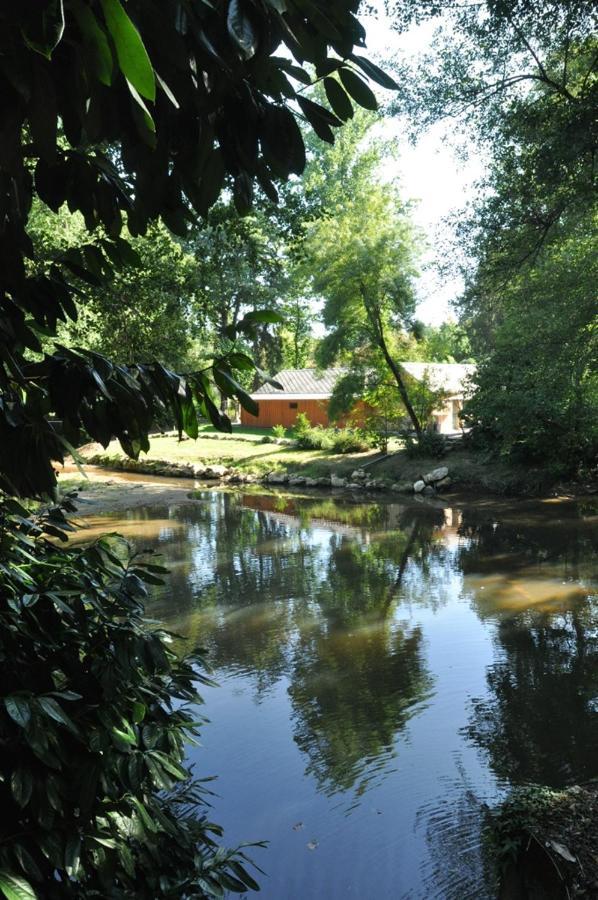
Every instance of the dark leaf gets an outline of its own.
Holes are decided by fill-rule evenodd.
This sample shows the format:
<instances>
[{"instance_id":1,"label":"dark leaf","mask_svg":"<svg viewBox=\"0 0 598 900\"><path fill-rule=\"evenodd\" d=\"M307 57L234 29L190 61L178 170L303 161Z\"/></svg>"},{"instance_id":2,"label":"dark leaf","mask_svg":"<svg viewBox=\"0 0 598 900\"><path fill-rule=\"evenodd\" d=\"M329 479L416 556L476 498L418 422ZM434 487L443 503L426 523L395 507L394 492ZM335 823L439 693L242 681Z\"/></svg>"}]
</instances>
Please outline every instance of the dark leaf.
<instances>
[{"instance_id":1,"label":"dark leaf","mask_svg":"<svg viewBox=\"0 0 598 900\"><path fill-rule=\"evenodd\" d=\"M14 722L22 727L26 727L31 718L31 713L29 700L24 697L16 695L4 697L4 705L9 715Z\"/></svg>"},{"instance_id":2,"label":"dark leaf","mask_svg":"<svg viewBox=\"0 0 598 900\"><path fill-rule=\"evenodd\" d=\"M382 87L391 90L399 90L399 86L397 82L380 68L369 60L356 54L351 54L349 58L360 67L367 76Z\"/></svg>"},{"instance_id":3,"label":"dark leaf","mask_svg":"<svg viewBox=\"0 0 598 900\"><path fill-rule=\"evenodd\" d=\"M372 110L377 110L378 104L375 95L364 81L354 72L350 69L346 68L341 68L339 74L343 85L349 94L361 107Z\"/></svg>"},{"instance_id":4,"label":"dark leaf","mask_svg":"<svg viewBox=\"0 0 598 900\"><path fill-rule=\"evenodd\" d=\"M230 0L228 8L227 19L227 25L228 31L235 44L240 50L245 59L249 59L255 54L257 47L257 37L242 0Z\"/></svg>"}]
</instances>

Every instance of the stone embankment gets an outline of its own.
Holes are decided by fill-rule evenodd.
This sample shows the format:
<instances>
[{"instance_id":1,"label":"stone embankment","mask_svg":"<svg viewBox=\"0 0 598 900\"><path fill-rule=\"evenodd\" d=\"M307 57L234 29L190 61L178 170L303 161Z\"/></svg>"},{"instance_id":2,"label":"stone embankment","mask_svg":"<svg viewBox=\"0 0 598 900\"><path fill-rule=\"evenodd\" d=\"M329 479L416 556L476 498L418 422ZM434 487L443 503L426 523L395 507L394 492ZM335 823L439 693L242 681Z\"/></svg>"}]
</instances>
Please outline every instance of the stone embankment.
<instances>
[{"instance_id":1,"label":"stone embankment","mask_svg":"<svg viewBox=\"0 0 598 900\"><path fill-rule=\"evenodd\" d=\"M348 476L334 473L313 477L276 470L263 474L248 473L220 464L187 464L156 460L143 461L97 454L87 458L86 463L116 470L122 470L167 477L188 478L234 484L263 484L296 487L378 491L389 491L410 494L432 495L450 488L453 483L446 466L442 466L422 475L415 481L391 481L387 479L376 479L363 469L356 469Z\"/></svg>"}]
</instances>

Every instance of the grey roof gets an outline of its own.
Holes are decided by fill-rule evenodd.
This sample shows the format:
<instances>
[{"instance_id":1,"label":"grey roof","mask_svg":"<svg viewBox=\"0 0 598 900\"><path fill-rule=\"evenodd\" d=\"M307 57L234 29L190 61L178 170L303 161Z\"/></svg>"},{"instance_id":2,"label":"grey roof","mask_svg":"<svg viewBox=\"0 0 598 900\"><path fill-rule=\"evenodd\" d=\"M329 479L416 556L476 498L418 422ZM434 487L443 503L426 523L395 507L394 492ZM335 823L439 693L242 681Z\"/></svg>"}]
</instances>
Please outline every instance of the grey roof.
<instances>
[{"instance_id":1,"label":"grey roof","mask_svg":"<svg viewBox=\"0 0 598 900\"><path fill-rule=\"evenodd\" d=\"M348 370L342 366L323 370L312 368L282 370L273 377L284 387L282 391L267 383L263 385L251 395L257 398L280 397L288 395L301 396L320 396L324 398L330 397L336 383ZM467 380L475 372L475 365L467 364L433 363L425 362L405 362L400 364L403 369L419 382L427 376L431 390L442 390L447 392L449 396L463 396L467 391Z\"/></svg>"},{"instance_id":2,"label":"grey roof","mask_svg":"<svg viewBox=\"0 0 598 900\"><path fill-rule=\"evenodd\" d=\"M289 394L321 395L326 398L330 396L337 381L348 371L344 368L330 368L323 370L318 370L314 368L307 368L303 369L296 369L282 370L273 377L283 386L283 392L266 383L254 392L254 396L261 396L265 395L278 396Z\"/></svg>"}]
</instances>

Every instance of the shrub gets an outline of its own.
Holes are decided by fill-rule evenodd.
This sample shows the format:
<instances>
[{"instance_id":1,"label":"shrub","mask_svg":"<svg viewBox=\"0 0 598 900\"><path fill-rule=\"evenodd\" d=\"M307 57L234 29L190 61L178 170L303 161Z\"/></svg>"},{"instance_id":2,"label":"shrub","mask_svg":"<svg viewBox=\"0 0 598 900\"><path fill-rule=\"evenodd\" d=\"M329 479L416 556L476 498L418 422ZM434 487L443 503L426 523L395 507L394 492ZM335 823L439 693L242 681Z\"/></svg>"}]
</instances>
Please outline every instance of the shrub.
<instances>
[{"instance_id":1,"label":"shrub","mask_svg":"<svg viewBox=\"0 0 598 900\"><path fill-rule=\"evenodd\" d=\"M363 452L371 448L373 444L370 438L364 433L355 429L342 429L336 432L333 432L331 438L333 451L340 454L358 452Z\"/></svg>"},{"instance_id":2,"label":"shrub","mask_svg":"<svg viewBox=\"0 0 598 900\"><path fill-rule=\"evenodd\" d=\"M166 896L203 898L258 887L245 870L243 853L216 848L213 837L221 832L205 817L206 793L184 766L184 747L197 731L197 714L191 707L201 702L193 684L207 682L199 656L181 659L173 650L168 636L143 620L147 584L160 583L164 569L127 553L124 541L106 538L84 548L64 549L49 541L73 529L64 516L72 502L33 517L16 500L0 499L0 535L4 560L0 572L0 663L4 677L0 713L0 893L25 900L104 897L143 900Z\"/></svg>"},{"instance_id":3,"label":"shrub","mask_svg":"<svg viewBox=\"0 0 598 900\"><path fill-rule=\"evenodd\" d=\"M280 439L286 437L286 427L281 424L273 426L272 431L273 437Z\"/></svg>"},{"instance_id":4,"label":"shrub","mask_svg":"<svg viewBox=\"0 0 598 900\"><path fill-rule=\"evenodd\" d=\"M429 431L424 431L419 440L410 435L405 438L405 449L408 457L413 458L428 457L441 458L446 453L446 442L442 435L437 432Z\"/></svg>"},{"instance_id":5,"label":"shrub","mask_svg":"<svg viewBox=\"0 0 598 900\"><path fill-rule=\"evenodd\" d=\"M365 433L357 429L326 429L319 425L314 427L304 413L299 413L296 418L294 433L297 447L301 449L317 449L336 452L340 454L365 451L372 446L371 441Z\"/></svg>"}]
</instances>

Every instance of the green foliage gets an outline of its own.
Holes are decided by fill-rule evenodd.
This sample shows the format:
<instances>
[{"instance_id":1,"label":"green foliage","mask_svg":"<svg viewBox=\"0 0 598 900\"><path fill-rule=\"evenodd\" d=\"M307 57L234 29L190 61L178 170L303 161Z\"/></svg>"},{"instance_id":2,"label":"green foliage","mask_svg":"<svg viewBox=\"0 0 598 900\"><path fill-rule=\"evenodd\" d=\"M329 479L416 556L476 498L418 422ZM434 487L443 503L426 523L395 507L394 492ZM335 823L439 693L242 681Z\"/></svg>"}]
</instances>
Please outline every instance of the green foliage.
<instances>
[{"instance_id":1,"label":"green foliage","mask_svg":"<svg viewBox=\"0 0 598 900\"><path fill-rule=\"evenodd\" d=\"M323 318L327 331L316 352L317 361L322 367L337 362L347 363L352 373L371 369L384 370L396 389L416 431L421 432L421 425L410 402L404 379L397 363L404 346L410 343L409 330L416 303L413 282L415 277L416 237L405 206L401 203L394 185L381 183L378 170L385 145L372 140L365 154L358 146L368 132L359 121L355 128L360 142L348 145L353 157L353 166L345 165L348 177L332 190L333 203L328 216L315 219L308 228L305 244L304 271L314 297L324 299ZM334 399L334 415L340 408Z\"/></svg>"},{"instance_id":2,"label":"green foliage","mask_svg":"<svg viewBox=\"0 0 598 900\"><path fill-rule=\"evenodd\" d=\"M275 438L286 438L286 430L285 426L279 424L272 427L272 433Z\"/></svg>"},{"instance_id":3,"label":"green foliage","mask_svg":"<svg viewBox=\"0 0 598 900\"><path fill-rule=\"evenodd\" d=\"M471 344L465 329L462 325L451 322L444 322L440 326L422 325L419 340L415 345L412 359L428 362L462 363L473 362Z\"/></svg>"},{"instance_id":4,"label":"green foliage","mask_svg":"<svg viewBox=\"0 0 598 900\"><path fill-rule=\"evenodd\" d=\"M49 355L30 372L23 369L28 352L41 352L40 338L54 338L58 322L76 321L81 285L102 289L135 255L122 235L125 224L133 237L144 235L151 223L159 219L174 233L185 237L190 222L209 213L229 180L236 209L246 213L251 206L255 181L270 199L276 199L275 182L304 171L305 147L292 104L311 80L305 61L332 72L351 69L379 82L381 77L352 51L364 42L364 32L347 0L329 3L326 20L333 24L334 55L329 54L330 32L315 9L291 16L277 4L263 4L248 13L238 4L206 3L185 6L114 0L90 4L50 1L1 9L2 55L0 78L4 125L0 158L0 291L4 303L0 339L0 387L4 398L0 442L15 447L0 459L2 483L10 492L42 494L55 486L50 460L62 460L66 446L47 415L55 410L55 391L59 394L69 440L82 398L79 381L85 382L84 425L90 436L103 441L118 436L127 452L137 453L156 410L139 369L110 371L116 394L104 397L105 378L111 364L86 352L79 355L76 366L69 355L45 345ZM152 371L152 393L190 435L197 429L194 406L220 428L230 427L210 397L210 382L250 407L235 371L248 372L249 357L231 362L227 345L225 358L189 383L156 365ZM33 199L38 198L55 214L65 205L86 224L79 243L56 255L48 269L40 274L28 229ZM312 100L305 114L316 131L330 141L341 120ZM259 328L243 314L228 326L227 340L257 341ZM289 48L289 55L272 55L281 43ZM182 419L176 413L180 396L185 401ZM21 470L24 457L30 460L26 474ZM131 412L132 435L124 422Z\"/></svg>"},{"instance_id":5,"label":"green foliage","mask_svg":"<svg viewBox=\"0 0 598 900\"><path fill-rule=\"evenodd\" d=\"M77 320L61 324L57 333L61 342L71 347L79 346L106 355L120 365L159 358L163 364L177 371L187 371L193 368L192 342L198 342L205 332L207 323L192 316L192 302L197 290L197 273L194 260L169 233L162 224L151 225L146 235L129 239L131 247L131 263L114 272L113 278L98 285L83 284ZM71 215L65 206L56 214L37 201L33 206L28 227L37 255L36 272L46 273L59 255L83 242L85 226L80 215ZM52 342L46 339L43 343L48 352L52 352Z\"/></svg>"},{"instance_id":6,"label":"green foliage","mask_svg":"<svg viewBox=\"0 0 598 900\"><path fill-rule=\"evenodd\" d=\"M446 451L446 442L442 435L433 431L426 431L417 439L410 435L405 436L405 451L410 459L429 457L436 458L442 458Z\"/></svg>"},{"instance_id":7,"label":"green foliage","mask_svg":"<svg viewBox=\"0 0 598 900\"><path fill-rule=\"evenodd\" d=\"M516 861L520 853L529 842L531 835L538 831L546 818L563 797L562 793L540 785L530 785L515 789L496 811L491 813L489 823L485 833L486 845L492 860L499 872L503 871L509 863Z\"/></svg>"},{"instance_id":8,"label":"green foliage","mask_svg":"<svg viewBox=\"0 0 598 900\"><path fill-rule=\"evenodd\" d=\"M344 428L333 431L331 443L331 448L334 453L343 454L368 451L372 446L372 442L367 432L361 429L353 428Z\"/></svg>"},{"instance_id":9,"label":"green foliage","mask_svg":"<svg viewBox=\"0 0 598 900\"><path fill-rule=\"evenodd\" d=\"M216 848L211 839L220 831L205 818L205 799L182 765L184 742L197 727L186 705L198 703L193 681L205 679L190 662L180 661L161 634L142 621L145 586L161 573L149 563L122 560L107 541L81 550L60 550L46 539L70 530L60 509L33 523L11 496L41 497L56 490L54 467L83 433L106 446L115 436L129 457L148 449L148 433L157 418L174 421L180 434L198 436L198 415L229 432L232 424L214 402L214 386L252 412L257 407L240 381L256 368L246 349L258 340L261 326L281 323L277 313L244 310L226 325L226 345L205 368L183 377L151 359L133 359L137 350L175 356L177 333L171 346L139 343L145 319L164 331L174 303L180 313L182 256L163 230L153 233L149 253L141 239L158 219L180 237L215 205L226 183L239 213L252 206L254 183L273 201L277 195L274 183L304 170L306 149L293 110L313 72L355 70L379 83L384 77L353 52L365 39L350 1L330 0L325 21L316 7L290 14L281 2L253 5L250 13L236 0L190 4L111 0L46 0L38 3L4 4L0 11L2 134L0 145L0 485L0 594L0 659L4 673L0 728L0 883L5 896L142 898L219 896L258 887L243 866L243 855ZM75 322L91 291L98 311L101 348L127 323L115 362L87 347L69 349L56 341L58 328ZM312 101L304 114L327 141L341 122L325 107ZM51 224L37 243L34 202L51 210L64 233L57 242ZM156 271L168 273L162 299L156 292ZM148 279L127 280L138 259ZM75 219L60 225L65 204ZM126 234L141 242L133 249Z\"/></svg>"},{"instance_id":10,"label":"green foliage","mask_svg":"<svg viewBox=\"0 0 598 900\"><path fill-rule=\"evenodd\" d=\"M51 898L75 897L154 898L158 896L220 896L223 889L243 892L257 885L244 869L243 854L217 849L213 839L221 832L206 816L208 791L192 779L184 765L185 745L198 732L196 683L208 683L200 656L181 658L169 636L142 620L148 585L161 583L165 570L150 559L130 555L123 541L111 536L83 548L64 549L57 544L74 530L65 515L72 505L50 508L33 517L15 501L4 498L0 504L0 537L3 563L0 573L0 590L4 599L0 618L0 660L4 673L0 725L0 799L4 813L0 827L0 885L5 896Z\"/></svg>"},{"instance_id":11,"label":"green foliage","mask_svg":"<svg viewBox=\"0 0 598 900\"><path fill-rule=\"evenodd\" d=\"M598 324L595 301L595 286L598 275L593 237L596 221L595 216L584 215L554 229L534 264L513 271L506 282L489 257L490 250L483 242L480 249L481 261L466 302L472 316L472 328L480 329L479 346L482 351L481 334L491 331L492 341L480 355L480 364L476 376L477 390L464 409L466 423L474 426L476 437L514 461L539 463L550 469L555 477L575 473L578 468L595 464L598 453ZM510 256L501 260L506 265Z\"/></svg>"},{"instance_id":12,"label":"green foliage","mask_svg":"<svg viewBox=\"0 0 598 900\"><path fill-rule=\"evenodd\" d=\"M294 434L296 445L299 449L323 450L341 454L365 451L371 447L371 442L365 433L359 429L347 428L339 429L325 428L320 425L313 427L305 413L298 413L295 421Z\"/></svg>"}]
</instances>

